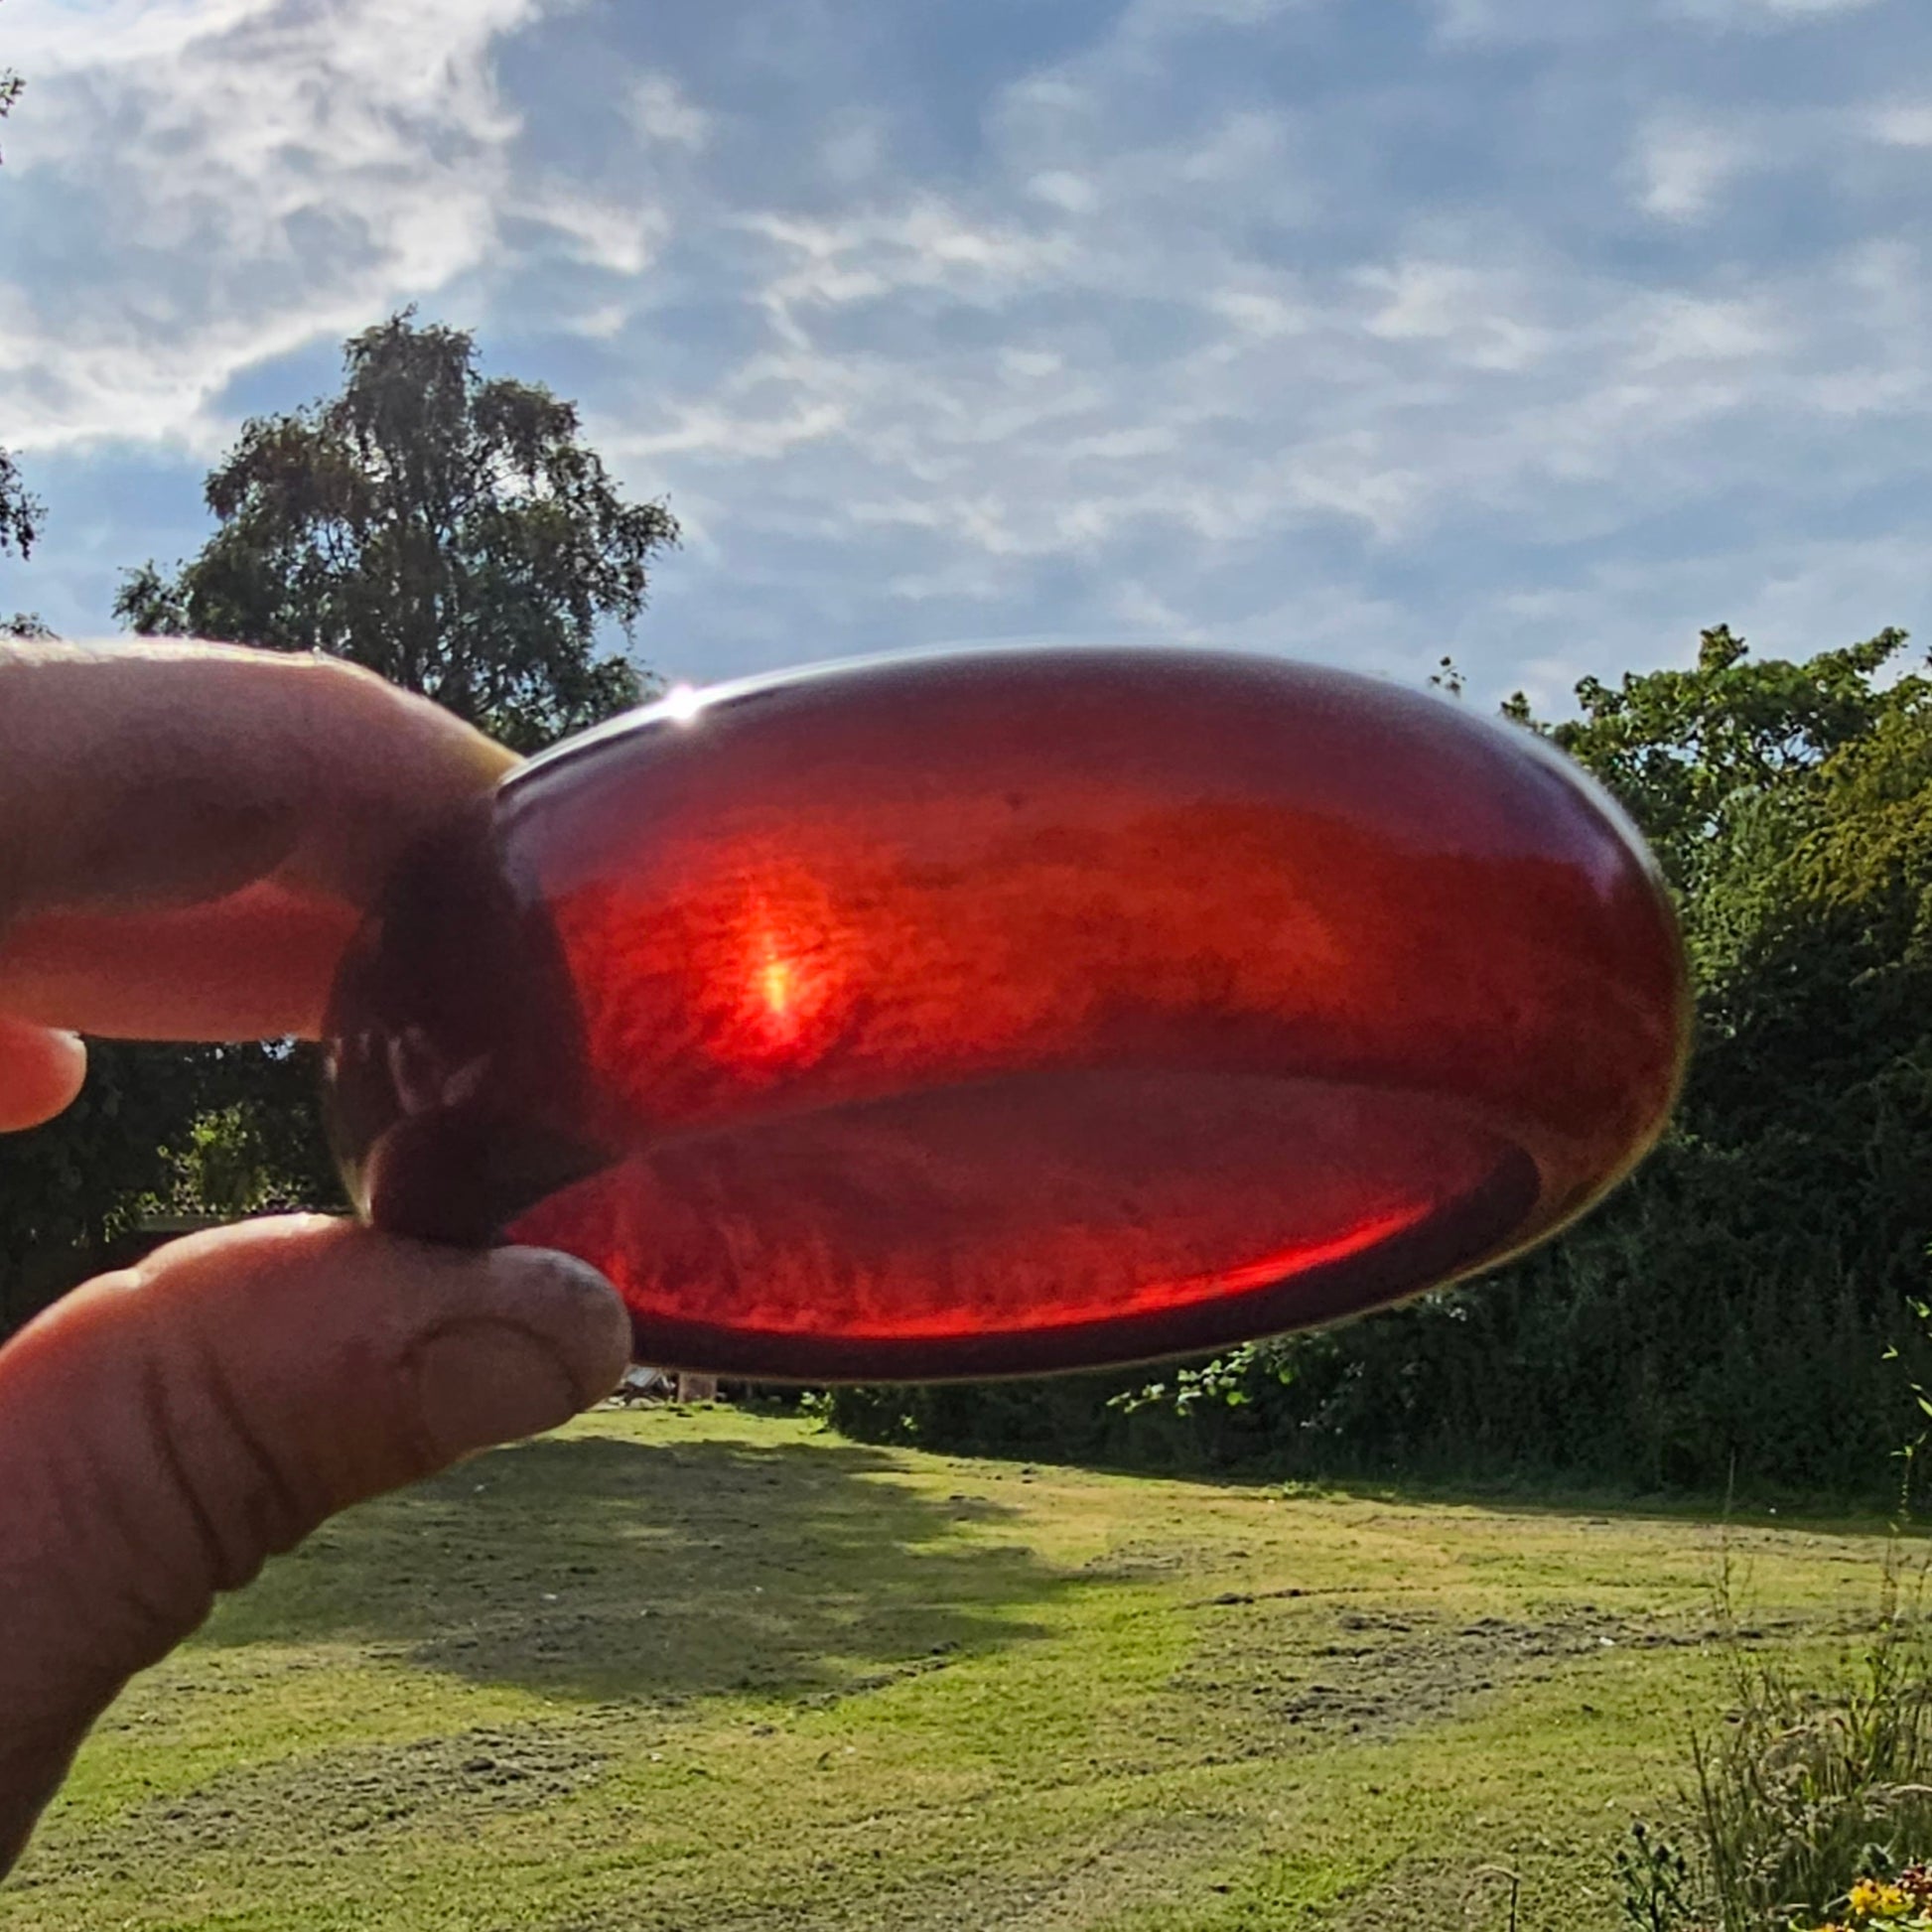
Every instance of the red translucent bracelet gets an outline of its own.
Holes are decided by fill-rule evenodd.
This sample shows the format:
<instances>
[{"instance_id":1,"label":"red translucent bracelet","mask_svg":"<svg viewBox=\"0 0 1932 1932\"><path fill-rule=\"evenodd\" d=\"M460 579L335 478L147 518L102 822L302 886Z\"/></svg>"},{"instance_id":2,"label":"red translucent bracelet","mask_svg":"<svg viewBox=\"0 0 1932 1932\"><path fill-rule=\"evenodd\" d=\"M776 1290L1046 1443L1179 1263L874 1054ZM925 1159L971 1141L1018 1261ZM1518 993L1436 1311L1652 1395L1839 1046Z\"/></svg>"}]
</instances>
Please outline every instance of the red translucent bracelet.
<instances>
[{"instance_id":1,"label":"red translucent bracelet","mask_svg":"<svg viewBox=\"0 0 1932 1932\"><path fill-rule=\"evenodd\" d=\"M403 866L341 971L326 1048L331 1126L356 1205L381 1227L448 1242L545 1244L605 1270L630 1306L641 1360L753 1378L906 1380L1065 1369L1192 1351L1352 1314L1492 1265L1580 1215L1632 1168L1664 1126L1687 1048L1686 978L1671 905L1637 837L1604 795L1535 737L1396 686L1271 658L1182 650L1047 649L931 654L833 667L676 697L591 733L525 765Z\"/></svg>"}]
</instances>

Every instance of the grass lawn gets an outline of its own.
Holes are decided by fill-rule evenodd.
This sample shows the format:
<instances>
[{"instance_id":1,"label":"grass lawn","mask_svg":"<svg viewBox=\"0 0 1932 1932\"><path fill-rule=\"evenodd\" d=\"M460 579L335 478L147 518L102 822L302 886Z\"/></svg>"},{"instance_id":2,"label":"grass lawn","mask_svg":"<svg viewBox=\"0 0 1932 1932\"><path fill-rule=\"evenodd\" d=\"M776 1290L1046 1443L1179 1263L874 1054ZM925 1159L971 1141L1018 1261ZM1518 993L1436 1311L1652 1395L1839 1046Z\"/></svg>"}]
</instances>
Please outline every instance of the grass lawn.
<instances>
[{"instance_id":1,"label":"grass lawn","mask_svg":"<svg viewBox=\"0 0 1932 1932\"><path fill-rule=\"evenodd\" d=\"M1607 1856L1634 1814L1669 1804L1689 1722L1722 1696L1708 1633L1723 1537L1698 1521L1143 1479L855 1448L788 1419L657 1411L596 1414L552 1440L489 1455L417 1492L358 1511L283 1562L110 1713L16 1877L0 1890L0 1929L380 1927L409 1931L764 1928L1335 1928L1477 1932L1508 1925L1506 1868L1521 1875L1521 1928L1616 1927ZM1827 1646L1871 1616L1884 1555L1882 1538L1758 1524L1727 1532L1750 1615L1781 1640Z\"/></svg>"}]
</instances>

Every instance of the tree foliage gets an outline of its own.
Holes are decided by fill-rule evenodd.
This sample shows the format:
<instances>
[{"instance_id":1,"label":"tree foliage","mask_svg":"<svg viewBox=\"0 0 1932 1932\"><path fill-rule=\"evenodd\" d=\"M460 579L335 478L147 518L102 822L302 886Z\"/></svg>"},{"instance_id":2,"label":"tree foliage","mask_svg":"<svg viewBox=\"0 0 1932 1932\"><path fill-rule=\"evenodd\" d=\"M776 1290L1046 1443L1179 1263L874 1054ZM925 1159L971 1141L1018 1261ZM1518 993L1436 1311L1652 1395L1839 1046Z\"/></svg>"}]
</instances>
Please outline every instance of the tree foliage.
<instances>
[{"instance_id":1,"label":"tree foliage","mask_svg":"<svg viewBox=\"0 0 1932 1932\"><path fill-rule=\"evenodd\" d=\"M1724 865L1732 854L1727 815L1767 796L1785 797L1806 784L1835 753L1865 738L1882 718L1924 695L1921 679L1898 689L1876 682L1907 642L1903 632L1887 628L1870 639L1799 661L1752 659L1744 641L1723 625L1702 632L1695 667L1626 674L1614 688L1588 677L1575 687L1581 716L1543 729L1552 742L1604 782L1638 821L1674 886L1694 897L1709 865ZM1504 709L1515 721L1536 727L1520 695Z\"/></svg>"},{"instance_id":2,"label":"tree foliage","mask_svg":"<svg viewBox=\"0 0 1932 1932\"><path fill-rule=\"evenodd\" d=\"M480 375L473 337L399 316L349 342L342 393L283 417L251 421L207 483L217 528L200 553L169 576L148 565L128 576L117 609L136 629L341 654L434 699L520 750L532 750L636 702L646 682L625 652L607 647L607 626L626 639L644 608L650 563L676 539L676 524L661 504L625 502L580 435L576 410L535 385ZM336 1205L338 1195L318 1117L313 1053L287 1043L217 1047L97 1045L87 1089L75 1109L43 1129L0 1141L0 1328L104 1256L139 1218L159 1212L244 1213L279 1207Z\"/></svg>"},{"instance_id":3,"label":"tree foliage","mask_svg":"<svg viewBox=\"0 0 1932 1932\"><path fill-rule=\"evenodd\" d=\"M14 457L0 450L0 556L11 550L24 560L30 556L39 535L44 511L40 502L29 493Z\"/></svg>"},{"instance_id":4,"label":"tree foliage","mask_svg":"<svg viewBox=\"0 0 1932 1932\"><path fill-rule=\"evenodd\" d=\"M24 561L29 557L38 538L44 513L42 504L28 490L13 457L6 450L0 450L0 558L12 552ZM37 638L51 634L38 616L22 610L9 616L0 613L0 637Z\"/></svg>"},{"instance_id":5,"label":"tree foliage","mask_svg":"<svg viewBox=\"0 0 1932 1932\"><path fill-rule=\"evenodd\" d=\"M308 409L246 423L237 446L207 480L207 502L220 526L199 555L170 577L149 564L127 575L116 611L137 632L189 634L345 656L429 697L519 750L531 751L638 701L640 676L625 654L601 648L602 630L613 624L627 638L645 607L651 564L677 537L677 524L662 503L625 501L581 436L576 408L537 385L480 374L474 337L399 315L348 343L343 392Z\"/></svg>"},{"instance_id":6,"label":"tree foliage","mask_svg":"<svg viewBox=\"0 0 1932 1932\"><path fill-rule=\"evenodd\" d=\"M173 1205L174 1166L166 1150L194 1122L206 1088L209 1055L204 1051L97 1041L90 1046L88 1079L82 1097L57 1123L0 1139L0 1336L49 1298L110 1260L116 1240L127 1233L141 1213Z\"/></svg>"},{"instance_id":7,"label":"tree foliage","mask_svg":"<svg viewBox=\"0 0 1932 1932\"><path fill-rule=\"evenodd\" d=\"M12 455L0 448L0 557L11 551L26 561L39 537L44 511L43 505L30 493ZM24 90L24 81L16 72L0 68L0 119L6 118ZM35 619L24 614L12 620L0 621L0 634L41 635L43 628Z\"/></svg>"},{"instance_id":8,"label":"tree foliage","mask_svg":"<svg viewBox=\"0 0 1932 1932\"><path fill-rule=\"evenodd\" d=\"M1527 1472L1629 1484L1878 1492L1892 1479L1891 1449L1909 1433L1909 1379L1885 1353L1922 1349L1909 1305L1923 1294L1932 1219L1932 685L1899 669L1905 640L1896 630L1801 661L1751 658L1742 640L1722 627L1705 633L1695 666L1580 685L1577 718L1541 729L1613 790L1650 838L1678 895L1698 992L1699 1050L1673 1134L1631 1183L1571 1235L1492 1277L1345 1328L1240 1351L1233 1372L1115 1376L1039 1389L849 1392L834 1410L855 1433L1190 1465L1251 1460L1298 1471Z\"/></svg>"}]
</instances>

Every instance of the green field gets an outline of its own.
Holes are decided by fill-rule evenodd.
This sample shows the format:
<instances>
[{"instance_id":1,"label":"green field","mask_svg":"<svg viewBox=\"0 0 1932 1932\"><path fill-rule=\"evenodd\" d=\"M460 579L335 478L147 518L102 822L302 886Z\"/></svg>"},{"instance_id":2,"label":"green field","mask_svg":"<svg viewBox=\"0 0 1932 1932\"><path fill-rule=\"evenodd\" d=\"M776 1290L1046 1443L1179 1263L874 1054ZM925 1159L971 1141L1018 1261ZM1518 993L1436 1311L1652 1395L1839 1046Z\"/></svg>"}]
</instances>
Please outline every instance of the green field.
<instances>
[{"instance_id":1,"label":"green field","mask_svg":"<svg viewBox=\"0 0 1932 1932\"><path fill-rule=\"evenodd\" d=\"M470 1929L763 1928L1504 1928L1515 1871L1523 1929L1615 1926L1607 1856L1633 1815L1670 1802L1689 1722L1721 1699L1711 1593L1727 1547L1749 1614L1772 1640L1828 1647L1870 1617L1886 1549L1882 1537L1687 1520L1111 1476L852 1447L800 1423L730 1413L608 1412L343 1520L273 1571L110 1714L0 1904L0 1928L356 1927Z\"/></svg>"}]
</instances>

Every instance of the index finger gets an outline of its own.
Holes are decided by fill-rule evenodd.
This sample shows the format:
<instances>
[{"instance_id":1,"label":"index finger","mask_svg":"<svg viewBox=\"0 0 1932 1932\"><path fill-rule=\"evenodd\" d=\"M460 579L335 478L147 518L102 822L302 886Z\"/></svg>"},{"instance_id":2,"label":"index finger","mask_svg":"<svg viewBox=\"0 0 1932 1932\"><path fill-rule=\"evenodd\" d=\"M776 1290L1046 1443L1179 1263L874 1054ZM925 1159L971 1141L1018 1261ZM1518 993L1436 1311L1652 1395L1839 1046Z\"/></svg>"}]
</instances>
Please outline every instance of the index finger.
<instances>
[{"instance_id":1,"label":"index finger","mask_svg":"<svg viewBox=\"0 0 1932 1932\"><path fill-rule=\"evenodd\" d=\"M426 830L512 765L511 756L445 712L340 660L214 645L143 643L92 648L39 643L0 644L0 1013L44 1027L143 1038L242 1039L318 1032L336 963L387 869Z\"/></svg>"}]
</instances>

